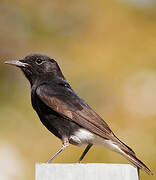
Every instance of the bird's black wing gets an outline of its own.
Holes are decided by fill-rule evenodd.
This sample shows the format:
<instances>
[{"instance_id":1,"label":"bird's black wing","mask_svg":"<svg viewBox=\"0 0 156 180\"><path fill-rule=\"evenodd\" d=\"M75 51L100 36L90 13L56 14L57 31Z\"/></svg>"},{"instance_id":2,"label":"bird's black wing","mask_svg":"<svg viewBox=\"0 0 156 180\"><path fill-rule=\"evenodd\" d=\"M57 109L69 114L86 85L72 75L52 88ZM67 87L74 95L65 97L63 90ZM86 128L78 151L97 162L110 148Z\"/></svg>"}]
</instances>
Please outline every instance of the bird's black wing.
<instances>
[{"instance_id":1,"label":"bird's black wing","mask_svg":"<svg viewBox=\"0 0 156 180\"><path fill-rule=\"evenodd\" d=\"M61 115L75 122L90 131L106 139L112 139L114 136L112 132L109 127L104 120L87 105L71 88L63 87L59 87L59 89L57 92L57 86L55 90L50 86L45 84L40 86L36 89L36 93L41 100L49 107Z\"/></svg>"},{"instance_id":2,"label":"bird's black wing","mask_svg":"<svg viewBox=\"0 0 156 180\"><path fill-rule=\"evenodd\" d=\"M56 86L54 91L49 85L43 85L39 87L38 87L36 91L37 94L42 101L49 107L61 115L75 122L85 128L91 132L96 134L105 139L106 139L110 140L120 148L123 152L122 154L130 161L136 166L142 169L149 174L153 174L152 173L148 167L138 159L132 149L118 139L113 133L109 127L100 116L96 113L70 88L64 87L64 88L59 87L58 92L57 90L56 92L57 88Z\"/></svg>"}]
</instances>

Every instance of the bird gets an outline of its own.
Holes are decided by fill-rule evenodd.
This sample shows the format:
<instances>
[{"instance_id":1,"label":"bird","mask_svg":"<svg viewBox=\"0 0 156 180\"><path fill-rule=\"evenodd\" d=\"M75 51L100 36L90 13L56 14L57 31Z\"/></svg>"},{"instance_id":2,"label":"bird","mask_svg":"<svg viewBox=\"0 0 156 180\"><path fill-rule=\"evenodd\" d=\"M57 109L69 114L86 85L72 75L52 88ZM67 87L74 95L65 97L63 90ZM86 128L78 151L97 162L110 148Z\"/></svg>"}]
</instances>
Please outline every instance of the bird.
<instances>
[{"instance_id":1,"label":"bird","mask_svg":"<svg viewBox=\"0 0 156 180\"><path fill-rule=\"evenodd\" d=\"M51 161L71 144L78 146L86 146L85 150L80 157L78 162L80 163L90 149L93 145L98 146L102 146L110 150L118 153L124 156L128 160L136 167L140 170L141 169L147 173L147 174L152 175L151 171L142 161L138 159L134 151L119 139L113 132L105 121L74 91L64 76L57 62L52 58L48 56L35 53L37 54L30 54L23 58L18 60L6 61L5 63L15 66L21 69L27 79L30 83L31 87L31 100L32 106L37 113L41 121L46 128L57 137L62 141L62 146L46 163L50 163Z\"/></svg>"}]
</instances>

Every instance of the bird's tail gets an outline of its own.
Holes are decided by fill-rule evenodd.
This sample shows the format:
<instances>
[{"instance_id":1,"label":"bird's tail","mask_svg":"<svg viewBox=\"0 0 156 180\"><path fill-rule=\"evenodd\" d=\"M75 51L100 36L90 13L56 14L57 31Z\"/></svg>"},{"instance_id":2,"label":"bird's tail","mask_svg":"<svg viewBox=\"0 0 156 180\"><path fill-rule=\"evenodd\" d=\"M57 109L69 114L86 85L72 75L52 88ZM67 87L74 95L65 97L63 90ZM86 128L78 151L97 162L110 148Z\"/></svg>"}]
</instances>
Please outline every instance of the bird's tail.
<instances>
[{"instance_id":1,"label":"bird's tail","mask_svg":"<svg viewBox=\"0 0 156 180\"><path fill-rule=\"evenodd\" d=\"M132 164L140 169L144 170L147 174L152 175L153 175L153 174L149 168L141 161L137 158L133 150L127 146L127 145L122 142L117 138L118 140L118 144L119 146L122 151L122 153L120 152L124 157L132 163Z\"/></svg>"},{"instance_id":2,"label":"bird's tail","mask_svg":"<svg viewBox=\"0 0 156 180\"><path fill-rule=\"evenodd\" d=\"M124 153L123 156L137 167L140 169L144 170L147 174L152 175L153 175L153 174L149 168L141 161L135 156L134 156L131 154Z\"/></svg>"}]
</instances>

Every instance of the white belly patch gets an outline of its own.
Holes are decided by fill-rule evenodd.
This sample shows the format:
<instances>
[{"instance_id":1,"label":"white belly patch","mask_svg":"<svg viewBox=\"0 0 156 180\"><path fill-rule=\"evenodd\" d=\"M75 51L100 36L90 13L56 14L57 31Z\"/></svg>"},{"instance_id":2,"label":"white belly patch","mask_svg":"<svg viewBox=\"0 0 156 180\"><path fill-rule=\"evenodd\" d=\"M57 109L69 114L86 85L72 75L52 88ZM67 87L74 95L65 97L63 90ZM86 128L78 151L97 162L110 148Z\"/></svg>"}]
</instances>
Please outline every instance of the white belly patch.
<instances>
[{"instance_id":1,"label":"white belly patch","mask_svg":"<svg viewBox=\"0 0 156 180\"><path fill-rule=\"evenodd\" d=\"M80 145L85 145L91 143L92 142L94 138L94 134L89 131L85 129L82 128L80 129L73 134L75 135L70 136L70 140L71 139L79 145L82 146Z\"/></svg>"},{"instance_id":2,"label":"white belly patch","mask_svg":"<svg viewBox=\"0 0 156 180\"><path fill-rule=\"evenodd\" d=\"M114 143L112 142L114 141L108 140L107 140L85 129L82 128L80 129L73 134L75 135L73 135L69 138L73 140L71 141L77 142L75 143L81 146L89 144L92 144L98 146L104 146L106 148L119 153L123 153L123 151Z\"/></svg>"}]
</instances>

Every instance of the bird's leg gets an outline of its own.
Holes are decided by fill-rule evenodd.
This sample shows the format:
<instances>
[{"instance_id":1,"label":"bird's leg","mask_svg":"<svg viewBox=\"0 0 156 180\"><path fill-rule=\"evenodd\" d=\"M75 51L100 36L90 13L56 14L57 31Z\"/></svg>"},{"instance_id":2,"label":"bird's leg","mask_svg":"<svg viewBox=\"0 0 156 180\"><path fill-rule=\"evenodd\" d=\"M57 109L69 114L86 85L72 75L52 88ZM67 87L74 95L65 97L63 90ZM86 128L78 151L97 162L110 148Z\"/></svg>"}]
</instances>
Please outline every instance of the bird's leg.
<instances>
[{"instance_id":1,"label":"bird's leg","mask_svg":"<svg viewBox=\"0 0 156 180\"><path fill-rule=\"evenodd\" d=\"M138 180L140 179L140 169L141 168L137 167L138 176Z\"/></svg>"},{"instance_id":2,"label":"bird's leg","mask_svg":"<svg viewBox=\"0 0 156 180\"><path fill-rule=\"evenodd\" d=\"M86 154L92 146L94 144L88 144L81 156L78 162L79 163L80 163Z\"/></svg>"},{"instance_id":3,"label":"bird's leg","mask_svg":"<svg viewBox=\"0 0 156 180\"><path fill-rule=\"evenodd\" d=\"M53 158L51 158L46 162L49 163L58 155L64 150L68 147L69 143L68 138L66 138L66 137L62 139L62 147L56 152L54 156L51 157Z\"/></svg>"}]
</instances>

